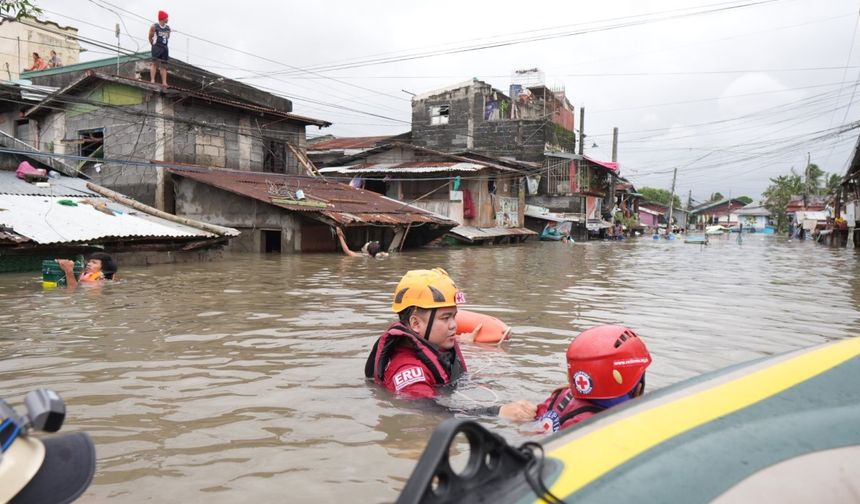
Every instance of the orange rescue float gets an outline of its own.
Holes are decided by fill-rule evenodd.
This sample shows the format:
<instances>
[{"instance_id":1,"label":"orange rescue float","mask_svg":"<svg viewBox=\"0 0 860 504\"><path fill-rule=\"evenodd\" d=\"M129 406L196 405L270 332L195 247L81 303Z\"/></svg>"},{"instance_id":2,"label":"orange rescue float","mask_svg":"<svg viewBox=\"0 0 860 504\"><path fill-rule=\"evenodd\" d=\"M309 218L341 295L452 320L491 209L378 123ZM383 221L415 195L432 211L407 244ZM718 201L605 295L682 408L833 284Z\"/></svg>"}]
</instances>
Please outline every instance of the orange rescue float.
<instances>
[{"instance_id":1,"label":"orange rescue float","mask_svg":"<svg viewBox=\"0 0 860 504\"><path fill-rule=\"evenodd\" d=\"M480 343L497 343L510 338L511 328L499 319L495 317L462 309L459 309L455 318L458 327L457 333L467 333L472 331L480 324L484 324L475 338L475 342Z\"/></svg>"}]
</instances>

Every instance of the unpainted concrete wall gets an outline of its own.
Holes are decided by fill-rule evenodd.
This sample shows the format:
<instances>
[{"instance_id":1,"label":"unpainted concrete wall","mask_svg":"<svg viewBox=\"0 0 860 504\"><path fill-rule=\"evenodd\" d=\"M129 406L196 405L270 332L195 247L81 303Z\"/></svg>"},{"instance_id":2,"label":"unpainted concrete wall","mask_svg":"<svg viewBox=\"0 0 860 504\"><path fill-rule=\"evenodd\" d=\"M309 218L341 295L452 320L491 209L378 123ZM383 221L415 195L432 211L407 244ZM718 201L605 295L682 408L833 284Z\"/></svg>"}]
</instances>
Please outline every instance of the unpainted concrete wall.
<instances>
[{"instance_id":1,"label":"unpainted concrete wall","mask_svg":"<svg viewBox=\"0 0 860 504\"><path fill-rule=\"evenodd\" d=\"M327 252L336 250L337 244L329 226L323 223L288 210L200 183L183 177L174 177L177 215L242 230L242 234L230 241L227 250L233 252L262 252L261 230L280 230L282 239L281 247L282 253L315 252Z\"/></svg>"},{"instance_id":2,"label":"unpainted concrete wall","mask_svg":"<svg viewBox=\"0 0 860 504\"><path fill-rule=\"evenodd\" d=\"M412 144L448 152L468 149L494 156L507 156L526 161L539 161L543 159L543 153L548 137L552 136L552 122L546 119L508 120L484 120L484 109L487 98L493 91L489 85L477 81L470 86L447 91L419 100L412 101ZM431 107L450 105L449 123L445 125L431 125Z\"/></svg>"},{"instance_id":3,"label":"unpainted concrete wall","mask_svg":"<svg viewBox=\"0 0 860 504\"><path fill-rule=\"evenodd\" d=\"M102 108L88 104L71 106L66 112L56 111L38 119L40 147L45 150L76 155L80 152L78 143L63 144L62 140L77 140L81 130L104 129L104 157L145 163L141 165L105 163L97 173L91 164L83 170L97 183L127 195L149 205L157 205L158 174L150 161L161 160L225 168L263 171L264 146L260 118L243 111L187 99L174 104L174 100L128 86L106 83L82 94L83 98L97 102L118 102L121 106ZM305 127L301 124L285 121L265 127L265 136L300 145L305 144ZM287 153L287 173L305 173L297 160Z\"/></svg>"}]
</instances>

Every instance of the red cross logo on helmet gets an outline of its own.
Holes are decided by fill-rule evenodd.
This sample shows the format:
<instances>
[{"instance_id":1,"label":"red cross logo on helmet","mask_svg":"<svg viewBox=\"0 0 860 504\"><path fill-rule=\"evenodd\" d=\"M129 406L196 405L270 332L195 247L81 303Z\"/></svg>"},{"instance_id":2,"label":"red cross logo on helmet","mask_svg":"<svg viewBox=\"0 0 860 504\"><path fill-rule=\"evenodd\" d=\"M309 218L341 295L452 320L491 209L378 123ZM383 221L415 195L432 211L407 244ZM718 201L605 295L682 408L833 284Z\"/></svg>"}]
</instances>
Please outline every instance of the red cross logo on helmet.
<instances>
[{"instance_id":1,"label":"red cross logo on helmet","mask_svg":"<svg viewBox=\"0 0 860 504\"><path fill-rule=\"evenodd\" d=\"M577 371L573 376L573 382L575 387L580 394L587 394L591 392L593 388L592 378L586 373L582 371Z\"/></svg>"}]
</instances>

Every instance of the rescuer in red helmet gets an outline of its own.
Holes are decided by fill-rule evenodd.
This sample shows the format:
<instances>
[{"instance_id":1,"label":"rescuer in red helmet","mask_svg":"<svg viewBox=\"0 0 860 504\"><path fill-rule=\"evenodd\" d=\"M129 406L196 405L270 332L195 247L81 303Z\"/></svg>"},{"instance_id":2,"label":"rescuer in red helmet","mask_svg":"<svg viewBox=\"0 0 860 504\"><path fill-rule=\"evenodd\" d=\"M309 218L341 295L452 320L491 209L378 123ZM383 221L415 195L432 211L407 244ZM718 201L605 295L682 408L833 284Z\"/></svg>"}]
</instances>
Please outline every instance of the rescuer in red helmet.
<instances>
[{"instance_id":1,"label":"rescuer in red helmet","mask_svg":"<svg viewBox=\"0 0 860 504\"><path fill-rule=\"evenodd\" d=\"M570 344L566 354L567 364L568 386L556 389L546 401L538 406L536 414L540 429L546 432L555 432L569 427L590 417L599 412L638 396L644 392L645 382L645 371L651 362L651 357L642 339L632 330L623 326L605 325L588 329L576 337Z\"/></svg>"}]
</instances>

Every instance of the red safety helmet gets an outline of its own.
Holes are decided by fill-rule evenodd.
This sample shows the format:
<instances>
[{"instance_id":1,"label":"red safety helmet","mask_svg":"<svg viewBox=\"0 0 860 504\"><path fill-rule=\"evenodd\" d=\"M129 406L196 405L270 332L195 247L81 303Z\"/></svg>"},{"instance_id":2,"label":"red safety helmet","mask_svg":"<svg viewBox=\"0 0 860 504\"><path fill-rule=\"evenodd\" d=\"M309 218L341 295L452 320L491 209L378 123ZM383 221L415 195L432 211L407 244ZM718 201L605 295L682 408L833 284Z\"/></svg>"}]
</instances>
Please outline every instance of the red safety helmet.
<instances>
[{"instance_id":1,"label":"red safety helmet","mask_svg":"<svg viewBox=\"0 0 860 504\"><path fill-rule=\"evenodd\" d=\"M651 357L644 343L635 332L624 326L605 325L588 329L576 337L570 344L566 353L569 384L574 397L581 399L612 399L629 393L640 381L651 361Z\"/></svg>"}]
</instances>

